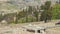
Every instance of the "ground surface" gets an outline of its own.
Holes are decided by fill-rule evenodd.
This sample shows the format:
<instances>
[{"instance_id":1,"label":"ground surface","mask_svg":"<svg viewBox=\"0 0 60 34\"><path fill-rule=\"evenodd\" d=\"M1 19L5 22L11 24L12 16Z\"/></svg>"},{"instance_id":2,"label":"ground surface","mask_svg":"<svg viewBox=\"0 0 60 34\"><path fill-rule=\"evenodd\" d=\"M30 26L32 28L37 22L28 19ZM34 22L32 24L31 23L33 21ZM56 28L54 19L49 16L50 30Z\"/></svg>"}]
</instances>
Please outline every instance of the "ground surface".
<instances>
[{"instance_id":1,"label":"ground surface","mask_svg":"<svg viewBox=\"0 0 60 34\"><path fill-rule=\"evenodd\" d=\"M56 20L46 23L42 22L38 22L28 23L21 24L17 24L5 25L0 25L0 34L35 34L32 32L27 32L21 30L23 29L19 27L21 27L28 24L36 24L37 25L38 23L39 26L43 26L41 25L46 26L54 26L55 24L56 23L60 21L60 20ZM46 30L46 34L60 34L60 27L55 27L57 28L51 28Z\"/></svg>"}]
</instances>

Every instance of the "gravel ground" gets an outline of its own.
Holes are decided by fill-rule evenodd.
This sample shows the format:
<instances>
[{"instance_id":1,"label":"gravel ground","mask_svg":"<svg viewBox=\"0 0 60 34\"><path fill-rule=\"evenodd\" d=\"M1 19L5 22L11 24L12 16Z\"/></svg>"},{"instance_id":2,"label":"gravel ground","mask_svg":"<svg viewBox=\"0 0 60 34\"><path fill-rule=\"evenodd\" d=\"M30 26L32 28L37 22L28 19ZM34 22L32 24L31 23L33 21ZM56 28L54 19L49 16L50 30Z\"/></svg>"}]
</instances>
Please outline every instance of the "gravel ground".
<instances>
[{"instance_id":1,"label":"gravel ground","mask_svg":"<svg viewBox=\"0 0 60 34\"><path fill-rule=\"evenodd\" d=\"M35 34L32 32L26 32L21 29L23 28L19 28L24 25L26 25L31 23L26 23L24 24L14 24L12 25L13 24L9 25L2 26L4 25L1 26L0 24L0 34ZM57 28L51 28L46 30L46 33L49 34L60 34L60 27L55 27ZM42 26L46 26L50 25L48 26L55 25L55 23L56 23L60 20L55 20L57 21L52 21L48 23L38 22L34 22L30 24L34 24L38 25L37 24L40 26L44 25Z\"/></svg>"}]
</instances>

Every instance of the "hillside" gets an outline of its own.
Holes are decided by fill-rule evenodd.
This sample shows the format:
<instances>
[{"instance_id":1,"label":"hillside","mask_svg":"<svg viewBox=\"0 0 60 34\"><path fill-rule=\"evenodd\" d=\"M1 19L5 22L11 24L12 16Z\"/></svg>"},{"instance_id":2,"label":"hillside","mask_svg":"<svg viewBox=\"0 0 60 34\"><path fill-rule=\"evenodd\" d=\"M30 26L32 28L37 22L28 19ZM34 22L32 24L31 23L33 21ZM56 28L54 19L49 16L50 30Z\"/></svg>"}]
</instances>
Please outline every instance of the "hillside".
<instances>
[{"instance_id":1,"label":"hillside","mask_svg":"<svg viewBox=\"0 0 60 34\"><path fill-rule=\"evenodd\" d=\"M0 10L12 10L17 9L17 6L14 5L9 3L0 3Z\"/></svg>"},{"instance_id":2,"label":"hillside","mask_svg":"<svg viewBox=\"0 0 60 34\"><path fill-rule=\"evenodd\" d=\"M44 4L47 0L0 0L0 9L17 9L18 8L18 9L21 9L27 7L27 6L40 6L41 4ZM51 2L53 2L53 4L56 2L56 0L51 0ZM58 0L57 1L58 1Z\"/></svg>"}]
</instances>

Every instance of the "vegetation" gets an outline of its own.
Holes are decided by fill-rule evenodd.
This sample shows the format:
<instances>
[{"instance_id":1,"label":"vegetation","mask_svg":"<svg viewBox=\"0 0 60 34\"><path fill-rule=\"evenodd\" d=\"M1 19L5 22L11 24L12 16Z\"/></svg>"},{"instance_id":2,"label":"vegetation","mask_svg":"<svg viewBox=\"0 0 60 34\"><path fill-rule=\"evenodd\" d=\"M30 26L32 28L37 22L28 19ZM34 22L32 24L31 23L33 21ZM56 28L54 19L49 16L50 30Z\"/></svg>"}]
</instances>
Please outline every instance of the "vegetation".
<instances>
[{"instance_id":1,"label":"vegetation","mask_svg":"<svg viewBox=\"0 0 60 34\"><path fill-rule=\"evenodd\" d=\"M11 18L9 17L14 17L15 15L16 19L14 22L14 18L8 23L13 23L17 24L18 23L22 23L35 22L36 21L37 23L40 19L40 21L44 21L45 23L49 20L54 19L60 19L60 4L58 4L51 6L51 1L46 1L46 3L45 4L40 6L38 9L38 7L30 6L26 7L28 8L21 10L23 11L18 11L18 13L10 14L8 14L4 16L0 15L0 19L1 19L5 17L6 18L7 17ZM15 8L13 9L17 9L16 6L12 5L13 4L8 4L7 8L4 8L9 10ZM43 10L43 12L41 11L39 10ZM9 3L9 2L8 1L8 3ZM4 6L3 5L3 7L4 7ZM6 6L5 5L5 7L6 7ZM40 15L42 16L39 16ZM40 18L39 19L39 17L40 17Z\"/></svg>"},{"instance_id":2,"label":"vegetation","mask_svg":"<svg viewBox=\"0 0 60 34\"><path fill-rule=\"evenodd\" d=\"M0 17L0 22L2 20L3 16L1 14Z\"/></svg>"},{"instance_id":3,"label":"vegetation","mask_svg":"<svg viewBox=\"0 0 60 34\"><path fill-rule=\"evenodd\" d=\"M22 18L18 20L18 23L25 23L32 22L32 17L34 22L36 21L35 17L29 16L28 17L28 22L26 22L26 17Z\"/></svg>"},{"instance_id":4,"label":"vegetation","mask_svg":"<svg viewBox=\"0 0 60 34\"><path fill-rule=\"evenodd\" d=\"M41 10L44 10L41 15L41 16L40 20L43 21L47 22L47 20L51 20L52 16L51 6L51 2L50 1L46 1L45 5L41 6Z\"/></svg>"},{"instance_id":5,"label":"vegetation","mask_svg":"<svg viewBox=\"0 0 60 34\"><path fill-rule=\"evenodd\" d=\"M60 4L57 4L53 6L52 11L53 14L52 19L60 19Z\"/></svg>"},{"instance_id":6,"label":"vegetation","mask_svg":"<svg viewBox=\"0 0 60 34\"><path fill-rule=\"evenodd\" d=\"M36 9L34 12L34 16L36 17L36 21L38 22L38 17L39 13Z\"/></svg>"}]
</instances>

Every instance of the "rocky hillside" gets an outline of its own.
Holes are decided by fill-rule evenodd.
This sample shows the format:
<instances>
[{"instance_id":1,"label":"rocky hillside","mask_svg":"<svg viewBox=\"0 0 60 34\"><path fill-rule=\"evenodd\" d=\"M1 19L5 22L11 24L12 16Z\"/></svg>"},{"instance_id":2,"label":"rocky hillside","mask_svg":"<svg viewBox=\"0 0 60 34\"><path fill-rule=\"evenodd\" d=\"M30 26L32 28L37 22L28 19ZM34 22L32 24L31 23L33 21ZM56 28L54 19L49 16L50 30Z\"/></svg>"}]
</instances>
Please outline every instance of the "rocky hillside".
<instances>
[{"instance_id":1,"label":"rocky hillside","mask_svg":"<svg viewBox=\"0 0 60 34\"><path fill-rule=\"evenodd\" d=\"M41 4L44 4L44 2L46 2L46 0L0 0L0 7L3 7L4 6L5 9L7 5L8 9L13 8L16 9L16 6L18 9L20 9L28 6L37 6L37 5L40 6ZM51 0L54 3L59 0ZM3 3L3 6L1 6L1 3ZM10 6L10 7L9 7ZM1 9L1 8L0 8Z\"/></svg>"}]
</instances>

